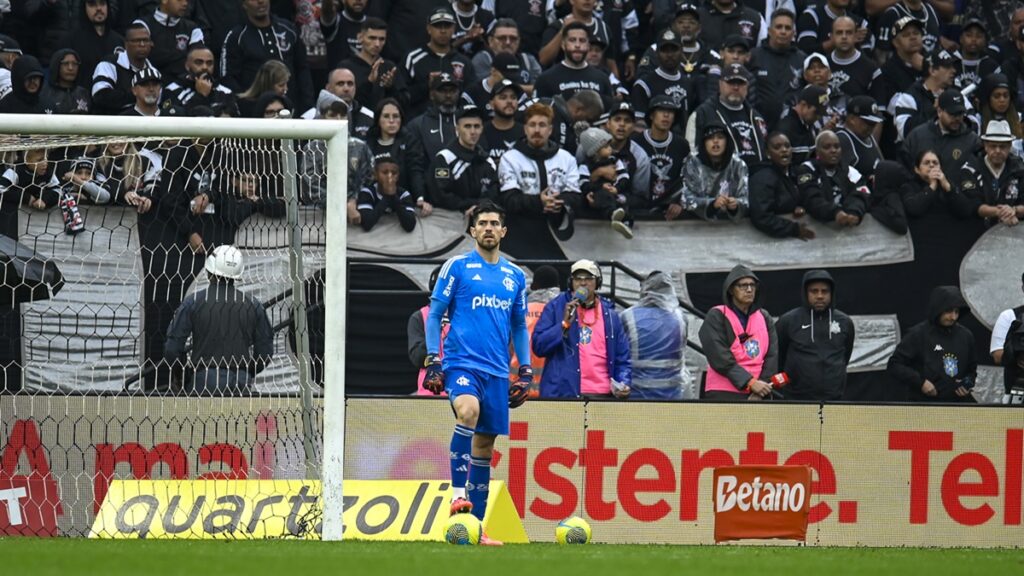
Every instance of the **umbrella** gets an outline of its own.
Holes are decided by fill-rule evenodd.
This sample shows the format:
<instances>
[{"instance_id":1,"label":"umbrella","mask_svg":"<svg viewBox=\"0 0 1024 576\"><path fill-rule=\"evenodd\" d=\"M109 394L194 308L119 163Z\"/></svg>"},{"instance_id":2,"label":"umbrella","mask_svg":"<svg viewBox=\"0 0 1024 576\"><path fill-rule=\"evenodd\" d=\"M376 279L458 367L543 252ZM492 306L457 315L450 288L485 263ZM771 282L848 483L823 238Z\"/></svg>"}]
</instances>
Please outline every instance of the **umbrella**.
<instances>
[{"instance_id":1,"label":"umbrella","mask_svg":"<svg viewBox=\"0 0 1024 576\"><path fill-rule=\"evenodd\" d=\"M55 262L51 261L6 235L0 235L0 306L11 306L21 303L48 299L58 293L64 284L64 279Z\"/></svg>"}]
</instances>

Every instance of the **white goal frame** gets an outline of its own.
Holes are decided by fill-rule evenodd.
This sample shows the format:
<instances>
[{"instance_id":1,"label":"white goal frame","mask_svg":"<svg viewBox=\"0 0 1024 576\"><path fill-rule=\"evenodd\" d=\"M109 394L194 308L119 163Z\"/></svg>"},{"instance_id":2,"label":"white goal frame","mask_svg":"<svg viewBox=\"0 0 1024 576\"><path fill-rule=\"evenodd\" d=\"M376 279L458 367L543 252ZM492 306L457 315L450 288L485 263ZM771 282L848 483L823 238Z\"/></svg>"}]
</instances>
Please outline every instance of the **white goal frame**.
<instances>
[{"instance_id":1,"label":"white goal frame","mask_svg":"<svg viewBox=\"0 0 1024 576\"><path fill-rule=\"evenodd\" d=\"M326 325L325 336L323 400L323 446L321 467L322 539L326 541L341 541L343 530L343 478L345 415L345 326L347 222L346 218L349 121L320 120L163 117L0 114L0 135L100 136L122 136L147 138L237 138L289 140L320 139L327 141L326 168L328 194L333 197L326 207L325 284L331 288L324 291Z\"/></svg>"}]
</instances>

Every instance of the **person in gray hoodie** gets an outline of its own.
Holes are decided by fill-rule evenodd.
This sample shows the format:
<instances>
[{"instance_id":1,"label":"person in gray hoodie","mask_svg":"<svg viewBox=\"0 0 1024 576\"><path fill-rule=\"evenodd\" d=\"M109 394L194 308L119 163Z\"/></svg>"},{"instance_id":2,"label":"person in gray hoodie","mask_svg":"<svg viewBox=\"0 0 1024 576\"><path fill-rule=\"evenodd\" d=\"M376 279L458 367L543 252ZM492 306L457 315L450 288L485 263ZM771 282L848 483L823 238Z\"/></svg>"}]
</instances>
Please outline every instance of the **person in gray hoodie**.
<instances>
[{"instance_id":1,"label":"person in gray hoodie","mask_svg":"<svg viewBox=\"0 0 1024 576\"><path fill-rule=\"evenodd\" d=\"M806 272L801 285L803 305L791 310L780 317L776 326L779 345L779 364L789 379L789 385L781 391L788 400L840 400L845 390L848 364L852 354L855 336L855 327L849 316L835 308L835 281L827 271L817 269Z\"/></svg>"},{"instance_id":2,"label":"person in gray hoodie","mask_svg":"<svg viewBox=\"0 0 1024 576\"><path fill-rule=\"evenodd\" d=\"M736 265L728 274L723 284L723 304L709 310L699 331L699 338L708 363L703 399L717 401L759 400L770 397L772 393L771 377L778 372L778 349L775 323L770 314L760 308L760 281L751 269L743 265Z\"/></svg>"}]
</instances>

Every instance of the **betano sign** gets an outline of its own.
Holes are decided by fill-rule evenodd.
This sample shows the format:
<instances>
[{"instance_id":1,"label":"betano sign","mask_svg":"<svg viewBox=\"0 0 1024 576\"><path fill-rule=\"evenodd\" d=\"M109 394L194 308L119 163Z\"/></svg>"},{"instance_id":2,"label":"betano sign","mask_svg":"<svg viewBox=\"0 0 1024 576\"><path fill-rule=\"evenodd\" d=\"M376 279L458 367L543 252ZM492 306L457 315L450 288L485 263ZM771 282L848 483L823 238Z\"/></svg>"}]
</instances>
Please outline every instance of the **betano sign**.
<instances>
[{"instance_id":1,"label":"betano sign","mask_svg":"<svg viewBox=\"0 0 1024 576\"><path fill-rule=\"evenodd\" d=\"M714 533L716 542L750 539L784 539L805 541L808 521L811 469L806 466L727 466L715 468L713 476L714 496Z\"/></svg>"},{"instance_id":2,"label":"betano sign","mask_svg":"<svg viewBox=\"0 0 1024 576\"><path fill-rule=\"evenodd\" d=\"M656 403L530 403L513 413L511 435L498 441L492 478L503 480L531 541L551 541L553 523L577 513L591 522L597 542L713 543L714 469L725 466L809 466L812 475L808 497L808 545L1021 546L1024 410L999 407L941 407L759 404L750 406ZM296 399L55 398L0 397L0 490L12 490L0 504L0 534L87 534L111 481L122 479L157 480L237 479L272 480L301 478L304 469L300 437ZM349 400L346 415L346 480L445 479L448 474L448 446L452 429L451 411L445 400ZM8 502L20 504L22 524L13 523Z\"/></svg>"}]
</instances>

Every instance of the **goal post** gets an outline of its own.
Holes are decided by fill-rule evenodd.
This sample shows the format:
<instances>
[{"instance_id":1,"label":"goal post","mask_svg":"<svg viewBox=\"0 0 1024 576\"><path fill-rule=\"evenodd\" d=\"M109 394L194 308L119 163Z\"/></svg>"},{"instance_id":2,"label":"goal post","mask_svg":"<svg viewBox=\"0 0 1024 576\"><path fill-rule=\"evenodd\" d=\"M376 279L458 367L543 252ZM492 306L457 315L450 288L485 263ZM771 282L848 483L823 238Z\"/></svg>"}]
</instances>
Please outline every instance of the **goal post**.
<instances>
[{"instance_id":1,"label":"goal post","mask_svg":"<svg viewBox=\"0 0 1024 576\"><path fill-rule=\"evenodd\" d=\"M70 142L125 140L134 141L170 139L239 139L281 142L279 164L283 169L283 194L288 205L287 232L292 256L287 264L293 307L297 348L308 351L303 330L305 301L304 296L303 236L296 218L299 192L295 142L324 140L327 201L323 216L323 280L328 289L323 290L325 325L323 346L322 432L312 414L316 402L308 356L298 354L298 379L302 409L302 450L305 454L307 479L318 470L322 486L320 506L323 540L341 540L342 534L345 409L346 250L347 224L348 121L325 120L104 116L52 115L0 115L0 140L6 140L7 150L19 145L28 150L43 140L43 147L59 147L63 138ZM311 467L310 457L320 460ZM174 405L191 406L187 401ZM42 403L27 403L33 407Z\"/></svg>"}]
</instances>

